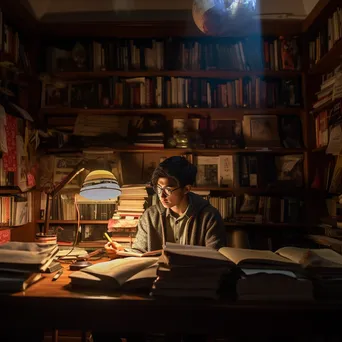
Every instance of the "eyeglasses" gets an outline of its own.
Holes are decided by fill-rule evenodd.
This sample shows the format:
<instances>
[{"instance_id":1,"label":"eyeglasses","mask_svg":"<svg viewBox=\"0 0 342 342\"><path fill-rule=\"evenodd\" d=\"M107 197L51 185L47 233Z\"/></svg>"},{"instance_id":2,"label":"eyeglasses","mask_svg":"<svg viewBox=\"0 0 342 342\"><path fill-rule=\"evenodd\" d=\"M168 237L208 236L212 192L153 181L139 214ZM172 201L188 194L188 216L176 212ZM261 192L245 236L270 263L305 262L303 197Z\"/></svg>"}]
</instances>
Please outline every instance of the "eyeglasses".
<instances>
[{"instance_id":1,"label":"eyeglasses","mask_svg":"<svg viewBox=\"0 0 342 342\"><path fill-rule=\"evenodd\" d=\"M159 196L163 194L163 192L166 196L167 197L171 195L172 195L173 192L181 188L182 187L177 187L173 189L172 189L168 187L162 187L157 186L153 187L154 190Z\"/></svg>"}]
</instances>

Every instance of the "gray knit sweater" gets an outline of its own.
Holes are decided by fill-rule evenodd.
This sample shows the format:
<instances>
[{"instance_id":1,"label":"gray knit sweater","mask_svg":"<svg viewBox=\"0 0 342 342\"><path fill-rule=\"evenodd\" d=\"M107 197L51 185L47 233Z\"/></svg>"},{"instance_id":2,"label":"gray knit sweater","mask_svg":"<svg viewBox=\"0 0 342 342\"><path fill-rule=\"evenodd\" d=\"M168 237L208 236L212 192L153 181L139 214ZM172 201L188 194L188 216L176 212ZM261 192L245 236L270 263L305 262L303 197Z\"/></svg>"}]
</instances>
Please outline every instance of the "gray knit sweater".
<instances>
[{"instance_id":1,"label":"gray knit sweater","mask_svg":"<svg viewBox=\"0 0 342 342\"><path fill-rule=\"evenodd\" d=\"M226 237L224 223L217 209L216 209L200 196L190 192L187 196L191 196L192 212L185 228L184 234L186 235L185 244L205 246L218 249L226 245ZM166 241L166 227L165 220L166 210L159 201L158 204L154 205L147 209L140 219L138 225L138 231L132 249L137 251L144 252L162 249Z\"/></svg>"}]
</instances>

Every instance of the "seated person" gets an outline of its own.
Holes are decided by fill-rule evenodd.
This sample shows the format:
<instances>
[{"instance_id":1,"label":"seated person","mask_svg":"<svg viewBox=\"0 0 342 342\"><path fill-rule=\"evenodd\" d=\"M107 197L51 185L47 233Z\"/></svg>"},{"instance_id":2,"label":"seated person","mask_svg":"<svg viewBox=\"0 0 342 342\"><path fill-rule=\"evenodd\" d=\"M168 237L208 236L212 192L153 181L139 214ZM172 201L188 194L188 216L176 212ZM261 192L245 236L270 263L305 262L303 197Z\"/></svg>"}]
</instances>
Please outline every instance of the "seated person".
<instances>
[{"instance_id":1,"label":"seated person","mask_svg":"<svg viewBox=\"0 0 342 342\"><path fill-rule=\"evenodd\" d=\"M153 173L151 182L154 190L158 195L160 201L147 209L139 220L137 234L132 249L140 252L144 252L162 249L165 242L173 242L182 244L206 246L211 248L218 249L226 245L226 239L224 223L220 214L211 204L200 196L191 192L191 185L195 182L197 171L196 166L190 163L183 157L174 156L167 159L158 166ZM125 249L120 244L108 242L105 246L108 256L112 258L116 258L116 251Z\"/></svg>"},{"instance_id":2,"label":"seated person","mask_svg":"<svg viewBox=\"0 0 342 342\"><path fill-rule=\"evenodd\" d=\"M139 220L137 234L132 249L134 251L144 252L162 249L165 242L172 242L182 244L206 246L211 248L218 249L226 245L226 236L224 224L219 212L207 201L200 196L191 192L191 185L195 182L197 171L196 166L188 162L184 157L175 156L167 159L158 166L153 173L152 178L152 185L154 190L158 195L160 201L147 209ZM104 246L109 257L113 259L117 257L117 251L125 248L116 242L109 243ZM107 341L121 341L120 337L98 332L93 333L94 342ZM192 336L183 336L181 341L202 341L206 341L206 337L198 336L192 340ZM127 341L144 341L144 337L140 336L129 336L129 334L123 334L128 337Z\"/></svg>"}]
</instances>

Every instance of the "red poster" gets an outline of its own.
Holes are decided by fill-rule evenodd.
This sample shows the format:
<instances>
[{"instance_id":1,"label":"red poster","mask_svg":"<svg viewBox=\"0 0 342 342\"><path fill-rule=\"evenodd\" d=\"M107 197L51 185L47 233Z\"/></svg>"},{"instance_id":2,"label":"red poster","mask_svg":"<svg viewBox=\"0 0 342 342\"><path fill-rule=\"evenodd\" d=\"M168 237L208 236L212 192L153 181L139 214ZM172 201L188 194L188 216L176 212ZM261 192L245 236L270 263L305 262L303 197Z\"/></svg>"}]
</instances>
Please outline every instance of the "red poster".
<instances>
[{"instance_id":1,"label":"red poster","mask_svg":"<svg viewBox=\"0 0 342 342\"><path fill-rule=\"evenodd\" d=\"M8 152L3 154L3 163L4 171L9 172L14 172L17 170L16 147L17 122L16 118L10 115L6 114L6 124L5 128L7 143Z\"/></svg>"},{"instance_id":2,"label":"red poster","mask_svg":"<svg viewBox=\"0 0 342 342\"><path fill-rule=\"evenodd\" d=\"M0 244L2 244L10 241L11 237L11 230L9 229L5 229L7 230L0 230Z\"/></svg>"}]
</instances>

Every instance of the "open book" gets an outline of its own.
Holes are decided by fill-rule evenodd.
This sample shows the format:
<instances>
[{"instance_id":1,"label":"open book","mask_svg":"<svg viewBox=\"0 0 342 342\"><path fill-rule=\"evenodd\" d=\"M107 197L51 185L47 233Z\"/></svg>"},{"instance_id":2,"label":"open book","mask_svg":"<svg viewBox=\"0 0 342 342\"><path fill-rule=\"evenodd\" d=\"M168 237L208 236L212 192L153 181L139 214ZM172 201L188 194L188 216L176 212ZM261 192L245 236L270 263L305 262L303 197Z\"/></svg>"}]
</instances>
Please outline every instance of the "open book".
<instances>
[{"instance_id":1,"label":"open book","mask_svg":"<svg viewBox=\"0 0 342 342\"><path fill-rule=\"evenodd\" d=\"M72 286L82 286L101 289L116 290L147 289L151 288L153 282L156 277L157 263L158 257L146 257L142 258L138 257L130 257L118 259L96 264L70 274L71 282Z\"/></svg>"},{"instance_id":2,"label":"open book","mask_svg":"<svg viewBox=\"0 0 342 342\"><path fill-rule=\"evenodd\" d=\"M203 281L210 282L209 278L213 278L224 270L230 270L236 267L246 270L254 270L253 274L264 273L272 273L289 278L297 278L291 271L296 272L305 267L303 255L307 255L308 250L292 247L284 247L275 252L264 250L254 250L223 247L217 251L208 247L181 245L167 242L159 259L150 255L161 253L159 250L133 257L121 258L106 262L97 264L72 273L70 277L72 286L84 286L104 289L129 290L148 289L156 278L161 276L171 278L171 274L182 277L186 274L191 274L190 269L195 269L197 275L203 275ZM330 263L342 265L342 257L333 251L320 249L311 251ZM270 272L270 270L282 270L282 272Z\"/></svg>"},{"instance_id":3,"label":"open book","mask_svg":"<svg viewBox=\"0 0 342 342\"><path fill-rule=\"evenodd\" d=\"M336 252L332 250L327 248L317 249L312 249L293 247L283 247L276 251L276 253L283 257L290 259L294 262L299 264L306 268L324 268L333 269L331 268L341 269L342 273L342 256Z\"/></svg>"},{"instance_id":4,"label":"open book","mask_svg":"<svg viewBox=\"0 0 342 342\"><path fill-rule=\"evenodd\" d=\"M171 243L166 243L160 262L172 267L172 265L196 265L200 266L209 265L220 267L224 266L228 267L237 266L241 268L255 268L290 269L290 270L300 268L294 261L267 250L257 250L243 249L228 247L222 247L217 251L213 249L200 246L190 246Z\"/></svg>"}]
</instances>

